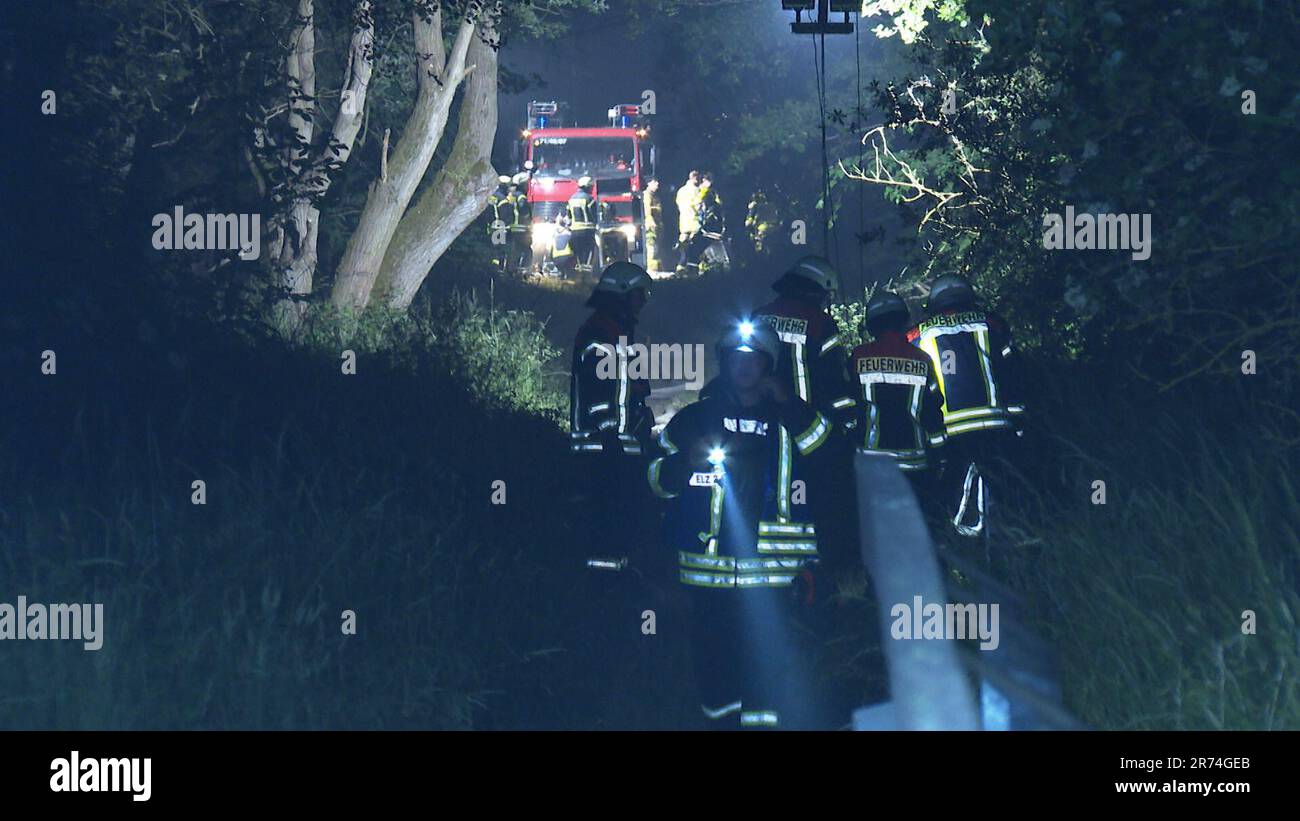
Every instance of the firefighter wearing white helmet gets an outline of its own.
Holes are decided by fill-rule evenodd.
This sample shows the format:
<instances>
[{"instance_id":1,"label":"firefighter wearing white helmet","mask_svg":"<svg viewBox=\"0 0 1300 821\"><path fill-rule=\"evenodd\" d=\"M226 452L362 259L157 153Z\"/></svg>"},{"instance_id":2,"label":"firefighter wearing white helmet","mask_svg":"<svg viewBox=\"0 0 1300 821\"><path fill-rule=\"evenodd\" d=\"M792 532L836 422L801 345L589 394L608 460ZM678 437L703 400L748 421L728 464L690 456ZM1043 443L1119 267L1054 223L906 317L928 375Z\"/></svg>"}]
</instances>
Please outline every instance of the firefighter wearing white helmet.
<instances>
[{"instance_id":1,"label":"firefighter wearing white helmet","mask_svg":"<svg viewBox=\"0 0 1300 821\"><path fill-rule=\"evenodd\" d=\"M653 415L645 403L650 393L649 381L630 372L637 320L649 296L651 278L641 266L622 260L604 269L586 304L594 310L576 334L571 364L570 397L570 448L580 462L578 472L585 484L581 500L592 526L593 541L586 548L586 558L616 565L630 557L639 561L645 557L641 537L654 529L648 520L651 501L644 485L645 456L653 445Z\"/></svg>"},{"instance_id":2,"label":"firefighter wearing white helmet","mask_svg":"<svg viewBox=\"0 0 1300 821\"><path fill-rule=\"evenodd\" d=\"M598 203L592 192L593 182L591 176L583 176L578 180L577 189L567 202L567 210L572 234L571 243L577 258L577 268L579 272L593 272L598 261L596 235L598 223Z\"/></svg>"},{"instance_id":3,"label":"firefighter wearing white helmet","mask_svg":"<svg viewBox=\"0 0 1300 821\"><path fill-rule=\"evenodd\" d=\"M678 557L678 578L692 602L692 647L704 718L710 726L748 728L807 727L811 724L804 710L813 700L800 679L810 673L796 638L794 584L819 554L816 532L782 518L771 489L799 481L805 467L825 450L833 423L801 399L774 372L783 344L771 328L754 318L728 328L718 343L721 373L701 398L674 415L658 438L662 455L647 468L650 488L668 503L665 549Z\"/></svg>"}]
</instances>

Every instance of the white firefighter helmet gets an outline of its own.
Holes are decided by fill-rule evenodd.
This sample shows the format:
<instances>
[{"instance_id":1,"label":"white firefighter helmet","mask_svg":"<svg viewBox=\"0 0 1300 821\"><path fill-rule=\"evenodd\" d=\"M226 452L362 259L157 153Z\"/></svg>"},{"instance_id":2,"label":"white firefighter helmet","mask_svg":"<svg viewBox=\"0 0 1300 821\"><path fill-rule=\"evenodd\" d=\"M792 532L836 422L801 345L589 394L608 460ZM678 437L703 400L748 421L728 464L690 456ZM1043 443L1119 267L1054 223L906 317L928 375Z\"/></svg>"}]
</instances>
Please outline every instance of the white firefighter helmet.
<instances>
[{"instance_id":1,"label":"white firefighter helmet","mask_svg":"<svg viewBox=\"0 0 1300 821\"><path fill-rule=\"evenodd\" d=\"M580 177L578 181L578 187L583 189L591 187L592 183L592 179L589 175L585 175Z\"/></svg>"},{"instance_id":2,"label":"white firefighter helmet","mask_svg":"<svg viewBox=\"0 0 1300 821\"><path fill-rule=\"evenodd\" d=\"M511 178L507 175L502 174L498 178L499 184L503 185L507 185L511 182Z\"/></svg>"},{"instance_id":3,"label":"white firefighter helmet","mask_svg":"<svg viewBox=\"0 0 1300 821\"><path fill-rule=\"evenodd\" d=\"M804 280L831 294L838 293L840 284L838 273L830 261L823 257L814 255L809 255L801 258L785 273L781 279L796 278Z\"/></svg>"},{"instance_id":4,"label":"white firefighter helmet","mask_svg":"<svg viewBox=\"0 0 1300 821\"><path fill-rule=\"evenodd\" d=\"M529 177L527 172L520 172L515 174L511 181L516 185L521 186L528 182Z\"/></svg>"},{"instance_id":5,"label":"white firefighter helmet","mask_svg":"<svg viewBox=\"0 0 1300 821\"><path fill-rule=\"evenodd\" d=\"M761 319L745 319L727 328L723 333L717 344L717 352L720 360L725 359L727 355L733 352L758 352L767 354L774 369L779 357L782 343L775 331L769 324Z\"/></svg>"}]
</instances>

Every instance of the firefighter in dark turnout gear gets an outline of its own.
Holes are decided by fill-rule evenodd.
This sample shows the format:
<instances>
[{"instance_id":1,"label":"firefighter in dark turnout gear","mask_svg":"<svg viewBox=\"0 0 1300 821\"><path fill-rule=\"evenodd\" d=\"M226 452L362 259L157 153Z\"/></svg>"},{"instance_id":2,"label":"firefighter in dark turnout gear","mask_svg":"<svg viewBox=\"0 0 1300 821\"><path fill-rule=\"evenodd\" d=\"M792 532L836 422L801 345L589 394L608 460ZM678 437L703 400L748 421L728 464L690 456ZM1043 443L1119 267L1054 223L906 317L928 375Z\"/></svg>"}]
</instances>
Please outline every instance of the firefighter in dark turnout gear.
<instances>
[{"instance_id":1,"label":"firefighter in dark turnout gear","mask_svg":"<svg viewBox=\"0 0 1300 821\"><path fill-rule=\"evenodd\" d=\"M653 420L645 403L649 390L649 381L628 379L628 358L638 316L649 295L650 278L645 270L634 263L622 261L607 266L586 304L595 310L579 330L575 340L571 377L571 448L576 452L621 452L628 455L642 454L641 441L649 437Z\"/></svg>"},{"instance_id":2,"label":"firefighter in dark turnout gear","mask_svg":"<svg viewBox=\"0 0 1300 821\"><path fill-rule=\"evenodd\" d=\"M706 173L701 175L697 191L696 218L699 228L690 241L687 251L687 266L698 273L707 273L722 265L717 262L716 255L706 254L710 247L722 240L725 229L724 214L720 196L713 185L712 174Z\"/></svg>"},{"instance_id":3,"label":"firefighter in dark turnout gear","mask_svg":"<svg viewBox=\"0 0 1300 821\"><path fill-rule=\"evenodd\" d=\"M570 222L571 238L571 245L576 256L576 266L579 274L592 272L598 261L597 252L598 203L592 193L592 180L588 175L578 180L578 188L568 201L567 210Z\"/></svg>"},{"instance_id":4,"label":"firefighter in dark turnout gear","mask_svg":"<svg viewBox=\"0 0 1300 821\"><path fill-rule=\"evenodd\" d=\"M595 310L576 334L571 369L570 449L582 461L581 474L588 480L585 495L593 520L596 544L590 547L588 559L597 554L622 558L637 552L640 533L629 527L649 500L641 482L647 446L652 445L653 415L645 403L651 389L647 380L629 377L629 359L639 313L648 299L650 279L644 268L623 260L605 268L587 304Z\"/></svg>"},{"instance_id":5,"label":"firefighter in dark turnout gear","mask_svg":"<svg viewBox=\"0 0 1300 821\"><path fill-rule=\"evenodd\" d=\"M645 480L647 448L653 446L653 417L645 403L650 384L629 374L638 317L649 296L650 279L645 269L624 260L604 268L587 304L595 310L576 335L572 362L571 395L572 458L582 488L571 518L575 532L584 534L567 557L573 576L571 620L564 621L572 646L595 666L606 664L606 685L617 691L636 687L633 677L653 659L645 656L652 649L641 634L642 614L648 607L666 613L659 596L671 585L671 565L652 540L657 511Z\"/></svg>"},{"instance_id":6,"label":"firefighter in dark turnout gear","mask_svg":"<svg viewBox=\"0 0 1300 821\"><path fill-rule=\"evenodd\" d=\"M722 372L705 397L676 413L658 440L663 454L649 465L648 480L656 495L671 501L664 529L669 548L677 552L679 579L691 600L693 658L705 716L721 727L799 727L808 725L809 671L796 637L794 581L818 555L815 530L781 517L779 497L828 442L833 424L773 375L781 344L769 327L756 321L728 331L718 345Z\"/></svg>"},{"instance_id":7,"label":"firefighter in dark turnout gear","mask_svg":"<svg viewBox=\"0 0 1300 821\"><path fill-rule=\"evenodd\" d=\"M825 310L839 289L838 275L830 262L820 257L808 256L802 258L772 285L779 298L755 311L755 317L770 324L783 342L777 373L790 384L797 395L837 422L842 429L854 425L855 393L848 376L846 354L834 320Z\"/></svg>"},{"instance_id":8,"label":"firefighter in dark turnout gear","mask_svg":"<svg viewBox=\"0 0 1300 821\"><path fill-rule=\"evenodd\" d=\"M853 498L851 435L857 427L857 399L848 372L847 352L841 343L837 325L825 309L839 290L839 276L829 261L817 256L803 256L772 285L779 298L755 311L755 320L768 323L777 333L782 343L776 374L799 397L835 423L836 433L821 466L808 480L809 517L821 525L826 563L834 568L853 562L856 555L856 502ZM788 509L782 515L793 515Z\"/></svg>"},{"instance_id":9,"label":"firefighter in dark turnout gear","mask_svg":"<svg viewBox=\"0 0 1300 821\"><path fill-rule=\"evenodd\" d=\"M862 450L890 454L904 473L915 476L930 468L930 451L942 446L946 440L943 413L943 395L933 366L928 356L907 341L910 311L901 297L882 289L872 296L866 307L866 325L874 341L854 348L851 359L867 411L856 442Z\"/></svg>"},{"instance_id":10,"label":"firefighter in dark turnout gear","mask_svg":"<svg viewBox=\"0 0 1300 821\"><path fill-rule=\"evenodd\" d=\"M988 508L988 484L990 470L1003 458L1020 427L1024 407L1019 363L1009 328L1001 318L981 308L969 283L961 277L947 274L933 282L926 306L929 318L910 330L907 339L929 357L944 399L942 407L947 443L945 447L946 463L942 480L945 505L950 503L953 526L963 536L979 536L985 532L985 518Z\"/></svg>"},{"instance_id":11,"label":"firefighter in dark turnout gear","mask_svg":"<svg viewBox=\"0 0 1300 821\"><path fill-rule=\"evenodd\" d=\"M571 231L567 214L562 212L556 215L554 233L550 255L552 263L555 267L555 274L566 280L575 280L575 256L571 242Z\"/></svg>"},{"instance_id":12,"label":"firefighter in dark turnout gear","mask_svg":"<svg viewBox=\"0 0 1300 821\"><path fill-rule=\"evenodd\" d=\"M498 178L498 187L489 197L490 218L488 228L489 240L493 245L493 266L503 271L507 268L509 229L513 219L513 205L508 202L511 183L511 177L501 174Z\"/></svg>"},{"instance_id":13,"label":"firefighter in dark turnout gear","mask_svg":"<svg viewBox=\"0 0 1300 821\"><path fill-rule=\"evenodd\" d=\"M532 210L525 188L528 181L528 174L520 171L511 181L507 196L511 220L508 224L509 238L507 264L506 270L511 273L527 273L531 266L532 259L531 236Z\"/></svg>"}]
</instances>

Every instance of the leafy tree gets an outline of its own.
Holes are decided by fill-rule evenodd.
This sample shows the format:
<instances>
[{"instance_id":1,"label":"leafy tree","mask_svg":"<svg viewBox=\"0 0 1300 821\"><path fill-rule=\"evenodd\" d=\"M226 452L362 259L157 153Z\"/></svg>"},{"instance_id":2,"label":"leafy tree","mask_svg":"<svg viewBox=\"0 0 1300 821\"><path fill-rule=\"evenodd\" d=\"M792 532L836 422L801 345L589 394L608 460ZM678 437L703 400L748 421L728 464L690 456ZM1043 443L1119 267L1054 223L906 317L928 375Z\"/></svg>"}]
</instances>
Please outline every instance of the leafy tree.
<instances>
[{"instance_id":1,"label":"leafy tree","mask_svg":"<svg viewBox=\"0 0 1300 821\"><path fill-rule=\"evenodd\" d=\"M483 208L498 176L490 161L499 77L498 52L503 36L554 36L574 13L601 10L600 0L547 0L531 3L478 0L267 0L81 0L69 16L83 25L70 39L69 70L77 79L64 97L77 129L64 135L63 151L75 176L100 198L89 228L97 236L138 237L148 215L182 202L188 211L262 213L267 227L260 265L243 264L234 254L208 254L201 262L151 261L161 284L187 307L226 319L262 301L274 302L279 327L298 328L310 302L326 296L335 306L355 313L375 301L404 310L437 260ZM141 250L135 242L124 240L124 260Z\"/></svg>"},{"instance_id":2,"label":"leafy tree","mask_svg":"<svg viewBox=\"0 0 1300 821\"><path fill-rule=\"evenodd\" d=\"M882 128L870 133L873 160L854 172L906 207L919 229L917 276L954 272L970 275L996 298L1034 345L1055 356L1122 356L1125 363L1166 387L1206 373L1237 373L1245 348L1273 365L1283 391L1293 390L1295 351L1300 342L1300 277L1295 277L1297 190L1300 172L1288 159L1300 130L1300 99L1291 83L1300 63L1290 41L1297 19L1296 5L1197 1L1174 5L1149 0L1081 2L973 0L960 15L949 2L886 3L905 23L894 28L914 39L917 70L910 77L876 87L877 104L890 113ZM1123 251L1050 251L1043 248L1044 216L1071 205L1079 212L1151 215L1152 256L1142 261ZM951 22L919 27L916 15L929 11ZM944 91L956 102L945 111Z\"/></svg>"}]
</instances>

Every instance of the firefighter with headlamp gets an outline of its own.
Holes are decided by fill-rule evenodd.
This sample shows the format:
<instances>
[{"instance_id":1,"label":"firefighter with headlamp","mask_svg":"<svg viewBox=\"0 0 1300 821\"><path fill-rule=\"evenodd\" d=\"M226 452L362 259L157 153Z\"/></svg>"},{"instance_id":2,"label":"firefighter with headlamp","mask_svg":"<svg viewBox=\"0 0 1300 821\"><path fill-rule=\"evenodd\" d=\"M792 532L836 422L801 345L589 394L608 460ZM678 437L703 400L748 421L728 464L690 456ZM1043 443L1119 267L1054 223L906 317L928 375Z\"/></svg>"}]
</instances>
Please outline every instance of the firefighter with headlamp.
<instances>
[{"instance_id":1,"label":"firefighter with headlamp","mask_svg":"<svg viewBox=\"0 0 1300 821\"><path fill-rule=\"evenodd\" d=\"M777 497L786 494L831 437L832 422L797 396L774 372L782 345L775 332L763 322L747 321L727 329L717 346L722 372L700 399L675 414L659 437L660 455L647 468L651 489L669 504L665 530L669 548L677 552L679 580L693 602L692 648L704 715L714 727L772 728L808 726L807 665L795 635L797 603L791 591L796 578L817 558L817 537L810 525L781 519Z\"/></svg>"}]
</instances>

